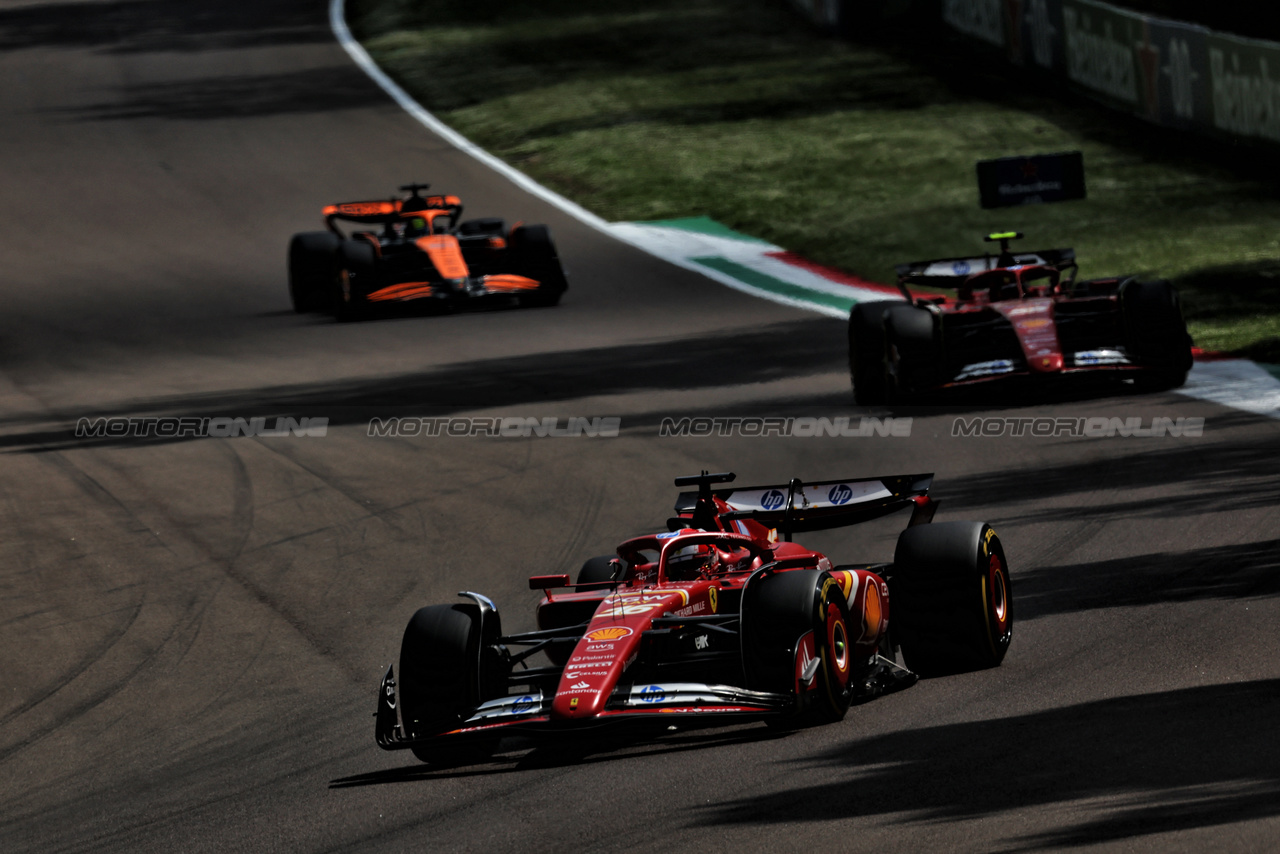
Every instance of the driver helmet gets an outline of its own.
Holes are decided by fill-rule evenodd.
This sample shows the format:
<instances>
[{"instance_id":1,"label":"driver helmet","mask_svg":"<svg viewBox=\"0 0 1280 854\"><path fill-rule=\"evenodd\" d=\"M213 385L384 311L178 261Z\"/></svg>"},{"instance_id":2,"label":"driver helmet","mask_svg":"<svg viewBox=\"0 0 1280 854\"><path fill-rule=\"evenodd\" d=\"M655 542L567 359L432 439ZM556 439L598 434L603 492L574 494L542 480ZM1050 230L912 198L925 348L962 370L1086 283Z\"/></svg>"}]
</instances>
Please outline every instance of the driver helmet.
<instances>
[{"instance_id":1,"label":"driver helmet","mask_svg":"<svg viewBox=\"0 0 1280 854\"><path fill-rule=\"evenodd\" d=\"M430 223L426 217L420 216L413 216L408 219L405 226L405 236L409 238L419 237L430 233Z\"/></svg>"},{"instance_id":2,"label":"driver helmet","mask_svg":"<svg viewBox=\"0 0 1280 854\"><path fill-rule=\"evenodd\" d=\"M718 553L712 546L705 544L688 546L674 551L667 556L666 575L669 580L686 581L695 579L708 573L718 561Z\"/></svg>"}]
</instances>

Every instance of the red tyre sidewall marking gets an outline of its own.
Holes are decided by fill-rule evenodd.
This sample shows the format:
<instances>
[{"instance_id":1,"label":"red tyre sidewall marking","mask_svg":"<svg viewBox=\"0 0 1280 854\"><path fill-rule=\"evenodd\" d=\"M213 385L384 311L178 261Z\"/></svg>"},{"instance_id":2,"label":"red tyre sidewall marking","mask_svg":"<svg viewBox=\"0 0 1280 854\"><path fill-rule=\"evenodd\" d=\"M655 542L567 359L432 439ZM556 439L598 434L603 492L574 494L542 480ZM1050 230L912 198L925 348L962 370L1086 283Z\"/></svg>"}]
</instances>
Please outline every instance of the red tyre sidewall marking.
<instances>
[{"instance_id":1,"label":"red tyre sidewall marking","mask_svg":"<svg viewBox=\"0 0 1280 854\"><path fill-rule=\"evenodd\" d=\"M989 557L988 574L988 599L987 606L994 623L997 637L1002 637L1008 632L1009 612L1008 587L1002 563L998 555L993 550Z\"/></svg>"}]
</instances>

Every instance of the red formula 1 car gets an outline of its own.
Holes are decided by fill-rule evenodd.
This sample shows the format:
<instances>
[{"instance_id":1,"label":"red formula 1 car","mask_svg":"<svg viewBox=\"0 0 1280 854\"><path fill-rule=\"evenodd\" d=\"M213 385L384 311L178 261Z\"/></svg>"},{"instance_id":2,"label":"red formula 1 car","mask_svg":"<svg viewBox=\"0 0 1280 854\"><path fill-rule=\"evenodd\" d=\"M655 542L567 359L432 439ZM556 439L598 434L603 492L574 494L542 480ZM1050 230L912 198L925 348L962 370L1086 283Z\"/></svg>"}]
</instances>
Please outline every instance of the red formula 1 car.
<instances>
[{"instance_id":1,"label":"red formula 1 car","mask_svg":"<svg viewBox=\"0 0 1280 854\"><path fill-rule=\"evenodd\" d=\"M757 719L793 725L839 721L851 703L915 683L916 673L894 663L899 648L908 666L926 674L1000 665L1010 642L1012 623L1010 579L1001 541L983 522L930 523L937 504L927 496L932 474L713 490L735 475L705 473L675 480L698 490L681 493L668 531L626 540L613 555L588 560L572 586L567 575L531 577L530 587L547 591L537 608L537 631L504 635L496 605L483 595L464 591L465 603L428 606L414 614L403 635L398 671L389 668L382 681L376 712L376 742L385 749L410 748L421 761L457 761L460 752L480 751L508 734L568 734L619 725L699 725ZM899 537L893 564L834 564L825 556L791 541L791 534L849 525L910 508L911 522Z\"/></svg>"},{"instance_id":2,"label":"red formula 1 car","mask_svg":"<svg viewBox=\"0 0 1280 854\"><path fill-rule=\"evenodd\" d=\"M1000 242L1000 254L912 263L897 267L898 282L906 301L865 302L853 306L849 326L850 367L856 402L863 404L885 403L927 391L1015 377L1044 377L1099 372L1130 379L1147 391L1181 386L1192 363L1191 344L1175 288L1166 280L1142 281L1132 276L1075 282L1076 264L1072 248L1013 254L1007 244L1023 235L1011 232L988 235L985 240ZM915 298L908 287L920 282L957 288L957 299Z\"/></svg>"},{"instance_id":3,"label":"red formula 1 car","mask_svg":"<svg viewBox=\"0 0 1280 854\"><path fill-rule=\"evenodd\" d=\"M289 290L296 312L330 311L341 321L356 319L376 307L410 304L451 308L473 301L525 305L555 305L567 288L567 280L546 226L517 224L508 230L502 218L461 219L463 207L457 196L420 194L428 184L411 184L400 187L410 195L383 201L356 202L327 206L323 211L328 231L295 234L288 251ZM378 231L355 231L348 237L336 226L338 220L378 226Z\"/></svg>"}]
</instances>

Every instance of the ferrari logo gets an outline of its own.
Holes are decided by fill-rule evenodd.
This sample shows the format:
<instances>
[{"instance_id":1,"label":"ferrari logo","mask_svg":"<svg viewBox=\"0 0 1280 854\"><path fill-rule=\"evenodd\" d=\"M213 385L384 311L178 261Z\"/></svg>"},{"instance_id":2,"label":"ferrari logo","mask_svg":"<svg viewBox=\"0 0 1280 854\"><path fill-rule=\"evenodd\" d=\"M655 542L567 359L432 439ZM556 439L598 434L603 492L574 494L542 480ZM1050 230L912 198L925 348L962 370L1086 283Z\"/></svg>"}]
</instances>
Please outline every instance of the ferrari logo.
<instances>
[{"instance_id":1,"label":"ferrari logo","mask_svg":"<svg viewBox=\"0 0 1280 854\"><path fill-rule=\"evenodd\" d=\"M716 587L712 587L708 589L708 594L710 609L713 614L717 612L718 606L718 591Z\"/></svg>"}]
</instances>

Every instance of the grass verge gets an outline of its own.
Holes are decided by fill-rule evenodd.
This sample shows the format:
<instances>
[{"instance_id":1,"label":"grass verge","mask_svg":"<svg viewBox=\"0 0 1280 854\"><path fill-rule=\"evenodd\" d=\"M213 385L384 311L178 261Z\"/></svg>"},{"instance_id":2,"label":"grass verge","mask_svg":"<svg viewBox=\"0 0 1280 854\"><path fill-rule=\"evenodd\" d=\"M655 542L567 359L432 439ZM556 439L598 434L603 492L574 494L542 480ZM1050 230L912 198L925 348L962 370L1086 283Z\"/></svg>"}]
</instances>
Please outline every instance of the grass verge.
<instances>
[{"instance_id":1,"label":"grass verge","mask_svg":"<svg viewBox=\"0 0 1280 854\"><path fill-rule=\"evenodd\" d=\"M993 230L1019 229L1028 235L1025 248L1074 245L1085 277L1137 272L1174 278L1182 290L1188 322L1198 345L1280 362L1280 206L1273 172L1255 174L1266 158L1178 138L1063 93L1048 96L1043 82L1014 77L1002 66L921 29L886 34L877 45L846 43L816 32L779 0L659 0L615 11L594 0L522 0L460 4L443 0L349 0L348 18L354 32L378 63L423 105L476 143L607 219L638 221L702 215L867 279L890 282L894 263L982 251L981 234ZM988 212L978 207L974 164L979 158L1083 150L1089 197L1081 201Z\"/></svg>"}]
</instances>

